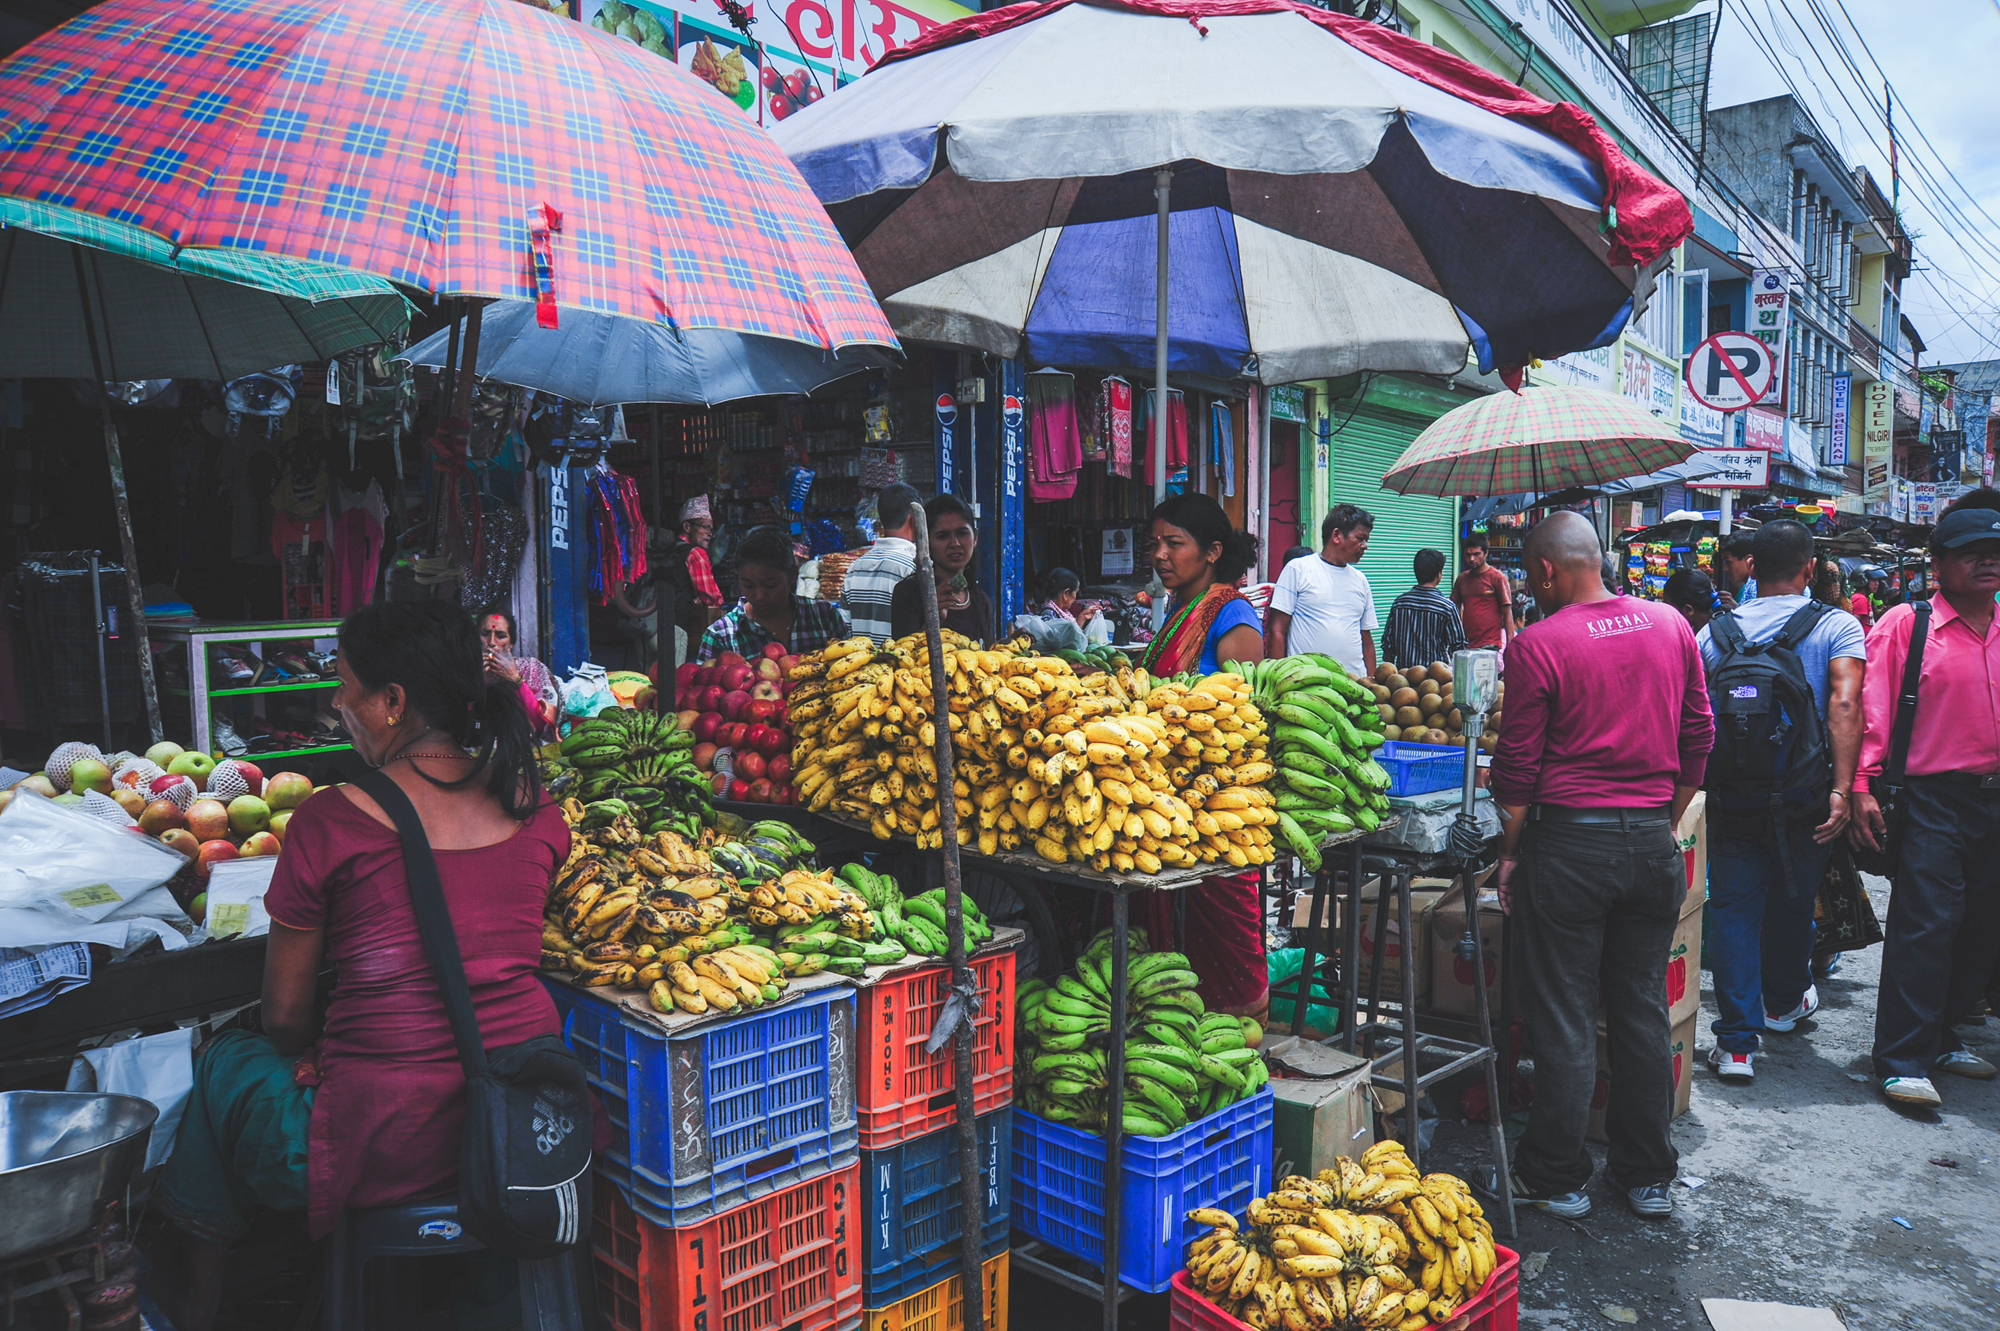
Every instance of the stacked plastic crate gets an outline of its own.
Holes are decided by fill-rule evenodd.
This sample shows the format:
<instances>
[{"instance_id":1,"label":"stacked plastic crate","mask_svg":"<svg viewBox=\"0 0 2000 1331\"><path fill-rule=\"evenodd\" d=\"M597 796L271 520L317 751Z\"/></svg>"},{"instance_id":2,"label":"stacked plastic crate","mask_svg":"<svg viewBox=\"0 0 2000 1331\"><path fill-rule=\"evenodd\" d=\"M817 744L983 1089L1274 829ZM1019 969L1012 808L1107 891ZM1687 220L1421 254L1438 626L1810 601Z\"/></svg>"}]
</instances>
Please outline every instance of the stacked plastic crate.
<instances>
[{"instance_id":1,"label":"stacked plastic crate","mask_svg":"<svg viewBox=\"0 0 2000 1331\"><path fill-rule=\"evenodd\" d=\"M862 1202L866 1213L861 1285L868 1331L957 1331L964 1323L960 1277L965 1243L977 1243L983 1265L984 1324L988 1331L1006 1331L1013 1132L1012 1086L1015 956L1008 950L972 958L980 1002L973 1037L973 1087L978 1167L984 1212L979 1234L967 1238L963 1216L955 1066L950 1042L929 1053L925 1047L949 996L949 971L941 966L893 971L859 989L857 1111L860 1130Z\"/></svg>"},{"instance_id":2,"label":"stacked plastic crate","mask_svg":"<svg viewBox=\"0 0 2000 1331\"><path fill-rule=\"evenodd\" d=\"M765 1010L669 1030L593 991L550 983L568 1043L583 1062L613 1124L613 1144L599 1159L593 1232L601 1310L614 1331L664 1331L700 1327L711 1331L847 1331L861 1323L864 1228L855 1087L857 1025L854 990L841 985L816 989Z\"/></svg>"}]
</instances>

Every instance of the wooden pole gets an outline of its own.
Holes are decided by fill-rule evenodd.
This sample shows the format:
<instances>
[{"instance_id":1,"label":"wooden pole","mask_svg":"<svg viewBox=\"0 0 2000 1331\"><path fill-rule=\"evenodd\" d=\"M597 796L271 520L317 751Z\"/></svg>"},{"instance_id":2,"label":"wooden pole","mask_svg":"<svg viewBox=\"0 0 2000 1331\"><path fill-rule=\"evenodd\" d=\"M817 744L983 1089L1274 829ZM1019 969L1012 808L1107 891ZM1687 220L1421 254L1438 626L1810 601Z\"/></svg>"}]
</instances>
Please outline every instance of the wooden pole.
<instances>
[{"instance_id":1,"label":"wooden pole","mask_svg":"<svg viewBox=\"0 0 2000 1331\"><path fill-rule=\"evenodd\" d=\"M961 1201L961 1265L964 1331L983 1331L983 1267L984 1193L980 1183L978 1137L974 1108L972 1035L979 996L966 956L961 867L949 703L950 672L945 667L935 572L929 548L926 512L919 504L913 508L917 568L931 670L935 756L938 778L950 987L960 1001L952 1034ZM954 1009L948 996L945 1011Z\"/></svg>"}]
</instances>

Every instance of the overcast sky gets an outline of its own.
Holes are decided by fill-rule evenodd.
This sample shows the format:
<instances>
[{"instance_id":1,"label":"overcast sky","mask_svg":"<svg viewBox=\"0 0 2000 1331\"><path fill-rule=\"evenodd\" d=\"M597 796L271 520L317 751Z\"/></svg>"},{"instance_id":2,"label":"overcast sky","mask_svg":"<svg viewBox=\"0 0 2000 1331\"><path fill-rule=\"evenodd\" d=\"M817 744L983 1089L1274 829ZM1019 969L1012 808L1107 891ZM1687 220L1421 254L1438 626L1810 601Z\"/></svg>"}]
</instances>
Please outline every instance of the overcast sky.
<instances>
[{"instance_id":1,"label":"overcast sky","mask_svg":"<svg viewBox=\"0 0 2000 1331\"><path fill-rule=\"evenodd\" d=\"M1916 122L1913 128L1900 104L1895 115L1903 182L1901 201L1905 222L1916 234L1918 272L1904 285L1905 311L1927 345L1926 362L2000 358L2000 225L1980 213L1943 171L1948 166L1984 210L2000 218L2000 0L1843 0L1847 14ZM1873 63L1846 27L1841 0L1817 0L1818 8L1844 40L1847 53L1869 80L1869 103L1822 29L1810 0L1720 0L1722 13L1714 49L1708 105L1718 107L1759 100L1789 91L1751 31L1752 21L1772 48L1816 121L1852 166L1866 166L1889 193L1888 135L1874 111L1880 108L1883 88ZM1910 160L1915 153L1978 229L1944 209L1933 186L1917 174ZM1612 10L1630 0L1594 0ZM1919 126L1936 151L1916 140ZM1946 234L1956 233L1970 258Z\"/></svg>"}]
</instances>

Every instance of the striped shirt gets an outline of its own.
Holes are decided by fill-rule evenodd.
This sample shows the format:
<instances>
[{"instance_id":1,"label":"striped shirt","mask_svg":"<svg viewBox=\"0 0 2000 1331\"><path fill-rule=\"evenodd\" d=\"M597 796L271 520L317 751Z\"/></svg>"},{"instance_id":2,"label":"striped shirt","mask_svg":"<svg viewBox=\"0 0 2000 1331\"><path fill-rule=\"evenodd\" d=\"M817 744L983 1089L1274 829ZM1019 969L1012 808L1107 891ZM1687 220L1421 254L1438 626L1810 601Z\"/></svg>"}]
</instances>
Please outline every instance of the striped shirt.
<instances>
[{"instance_id":1,"label":"striped shirt","mask_svg":"<svg viewBox=\"0 0 2000 1331\"><path fill-rule=\"evenodd\" d=\"M1382 641L1382 658L1399 666L1425 665L1439 661L1449 661L1453 652L1468 645L1457 605L1435 586L1418 586L1399 596L1392 606Z\"/></svg>"},{"instance_id":2,"label":"striped shirt","mask_svg":"<svg viewBox=\"0 0 2000 1331\"><path fill-rule=\"evenodd\" d=\"M879 646L891 637L891 599L897 585L916 571L916 546L906 538L885 535L877 537L870 549L849 566L841 587L841 604L848 612L854 634L868 634Z\"/></svg>"}]
</instances>

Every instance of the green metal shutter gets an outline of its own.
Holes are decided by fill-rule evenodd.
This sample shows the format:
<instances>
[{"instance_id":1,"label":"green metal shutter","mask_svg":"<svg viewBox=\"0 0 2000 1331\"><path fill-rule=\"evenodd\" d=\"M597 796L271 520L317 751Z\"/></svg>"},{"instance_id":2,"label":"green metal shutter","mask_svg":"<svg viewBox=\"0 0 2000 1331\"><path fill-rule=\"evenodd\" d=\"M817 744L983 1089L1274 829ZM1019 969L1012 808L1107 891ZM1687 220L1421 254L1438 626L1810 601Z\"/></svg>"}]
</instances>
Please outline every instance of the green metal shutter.
<instances>
[{"instance_id":1,"label":"green metal shutter","mask_svg":"<svg viewBox=\"0 0 2000 1331\"><path fill-rule=\"evenodd\" d=\"M1368 550L1360 566L1371 582L1379 625L1386 627L1389 609L1396 598L1413 585L1412 560L1418 550L1428 547L1445 553L1447 577L1457 568L1456 543L1457 502L1455 498L1397 494L1381 487L1381 478L1430 421L1418 416L1361 406L1348 416L1336 403L1330 453L1330 504L1355 503L1370 512L1375 520Z\"/></svg>"}]
</instances>

